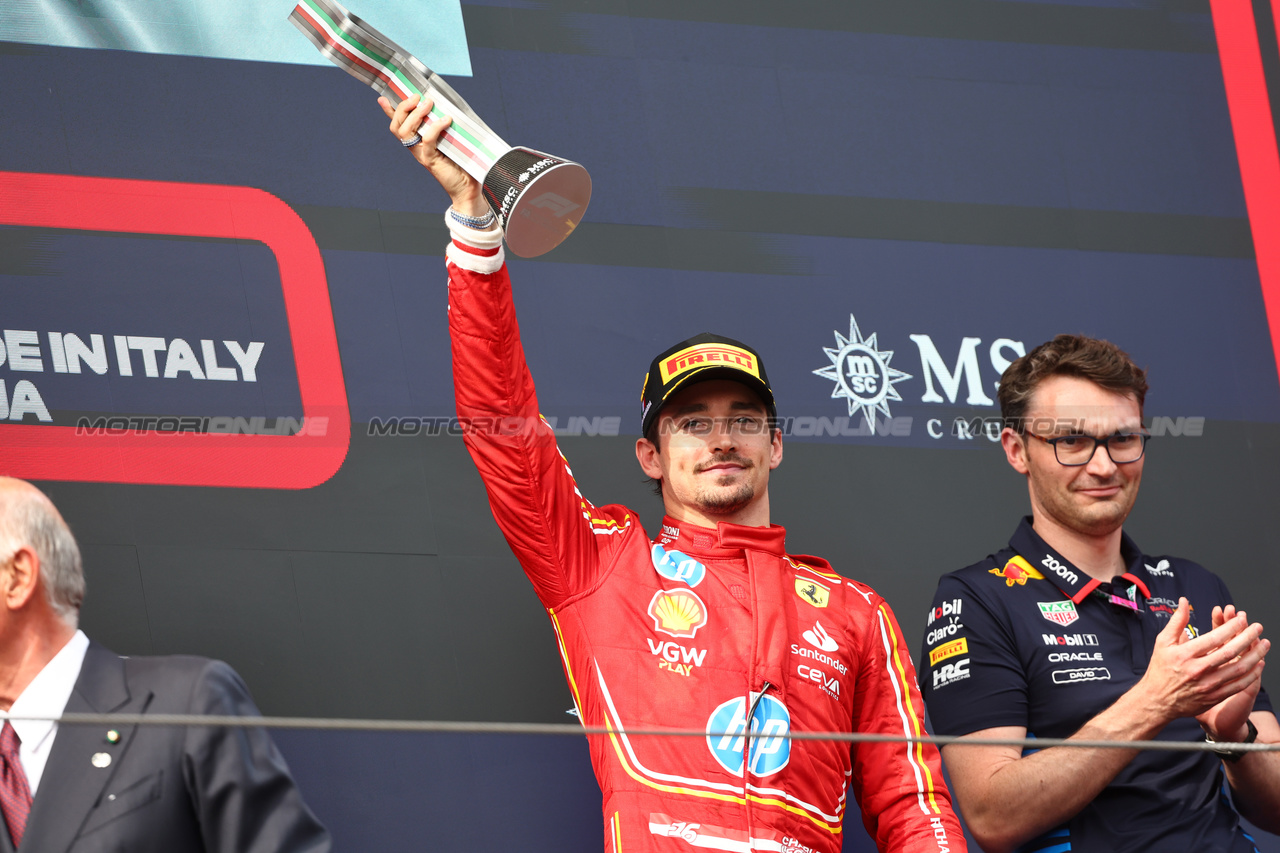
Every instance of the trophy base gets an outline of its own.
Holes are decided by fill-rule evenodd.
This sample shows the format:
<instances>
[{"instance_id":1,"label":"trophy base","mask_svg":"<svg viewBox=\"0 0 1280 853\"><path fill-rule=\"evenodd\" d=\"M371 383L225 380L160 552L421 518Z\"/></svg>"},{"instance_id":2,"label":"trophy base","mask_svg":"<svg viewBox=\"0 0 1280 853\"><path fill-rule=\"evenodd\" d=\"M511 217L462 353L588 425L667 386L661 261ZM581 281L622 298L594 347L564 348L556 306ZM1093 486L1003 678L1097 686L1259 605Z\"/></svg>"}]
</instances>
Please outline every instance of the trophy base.
<instances>
[{"instance_id":1,"label":"trophy base","mask_svg":"<svg viewBox=\"0 0 1280 853\"><path fill-rule=\"evenodd\" d=\"M591 179L585 168L579 164L526 148L515 147L499 158L487 173L483 183L485 196L504 230L507 247L519 257L537 257L556 247L575 229L584 214L591 197Z\"/></svg>"}]
</instances>

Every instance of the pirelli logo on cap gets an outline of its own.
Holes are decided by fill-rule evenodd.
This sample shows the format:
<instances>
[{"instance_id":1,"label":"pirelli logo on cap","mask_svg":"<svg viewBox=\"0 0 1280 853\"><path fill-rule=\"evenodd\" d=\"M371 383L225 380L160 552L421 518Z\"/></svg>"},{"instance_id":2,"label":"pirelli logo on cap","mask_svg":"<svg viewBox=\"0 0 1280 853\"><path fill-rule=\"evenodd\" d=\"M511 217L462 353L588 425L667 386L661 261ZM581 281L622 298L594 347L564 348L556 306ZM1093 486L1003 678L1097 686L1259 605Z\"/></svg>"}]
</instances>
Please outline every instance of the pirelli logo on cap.
<instances>
[{"instance_id":1,"label":"pirelli logo on cap","mask_svg":"<svg viewBox=\"0 0 1280 853\"><path fill-rule=\"evenodd\" d=\"M936 665L941 661L959 654L964 654L968 653L967 638L962 637L953 641L943 644L930 652L930 663L931 667Z\"/></svg>"},{"instance_id":2,"label":"pirelli logo on cap","mask_svg":"<svg viewBox=\"0 0 1280 853\"><path fill-rule=\"evenodd\" d=\"M712 366L721 366L735 368L748 373L758 379L760 378L756 359L752 354L744 349L727 344L715 343L705 343L689 347L670 356L660 363L660 371L664 387L673 379L691 370Z\"/></svg>"}]
</instances>

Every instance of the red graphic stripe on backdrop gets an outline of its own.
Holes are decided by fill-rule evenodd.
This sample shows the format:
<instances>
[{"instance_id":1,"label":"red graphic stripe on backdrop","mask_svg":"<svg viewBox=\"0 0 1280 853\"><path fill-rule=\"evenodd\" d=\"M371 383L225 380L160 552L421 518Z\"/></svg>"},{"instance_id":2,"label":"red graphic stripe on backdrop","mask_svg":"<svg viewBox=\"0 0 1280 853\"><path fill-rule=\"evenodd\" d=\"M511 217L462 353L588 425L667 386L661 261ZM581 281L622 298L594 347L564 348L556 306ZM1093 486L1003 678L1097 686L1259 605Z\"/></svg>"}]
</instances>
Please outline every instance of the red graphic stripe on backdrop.
<instances>
[{"instance_id":1,"label":"red graphic stripe on backdrop","mask_svg":"<svg viewBox=\"0 0 1280 853\"><path fill-rule=\"evenodd\" d=\"M1263 296L1278 370L1280 366L1280 161L1257 36L1256 24L1250 0L1210 0L1224 81Z\"/></svg>"},{"instance_id":2,"label":"red graphic stripe on backdrop","mask_svg":"<svg viewBox=\"0 0 1280 853\"><path fill-rule=\"evenodd\" d=\"M27 479L293 489L311 488L328 480L343 464L351 438L349 410L323 260L308 227L284 201L262 190L248 187L148 181L0 171L0 225L257 240L276 256L306 430L290 436L188 433L81 431L74 427L0 422L0 471Z\"/></svg>"}]
</instances>

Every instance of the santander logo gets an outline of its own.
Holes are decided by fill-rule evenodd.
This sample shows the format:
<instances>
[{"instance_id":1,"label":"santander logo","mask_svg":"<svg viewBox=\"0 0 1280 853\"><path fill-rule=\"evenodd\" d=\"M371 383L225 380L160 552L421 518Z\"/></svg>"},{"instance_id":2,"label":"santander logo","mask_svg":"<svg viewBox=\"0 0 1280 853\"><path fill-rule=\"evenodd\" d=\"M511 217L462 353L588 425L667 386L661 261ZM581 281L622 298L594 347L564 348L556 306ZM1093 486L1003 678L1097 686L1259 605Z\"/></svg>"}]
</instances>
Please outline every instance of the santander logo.
<instances>
[{"instance_id":1,"label":"santander logo","mask_svg":"<svg viewBox=\"0 0 1280 853\"><path fill-rule=\"evenodd\" d=\"M835 641L820 624L820 622L815 622L813 628L803 632L802 635L805 641L815 648L825 652L834 652L838 650L838 645Z\"/></svg>"}]
</instances>

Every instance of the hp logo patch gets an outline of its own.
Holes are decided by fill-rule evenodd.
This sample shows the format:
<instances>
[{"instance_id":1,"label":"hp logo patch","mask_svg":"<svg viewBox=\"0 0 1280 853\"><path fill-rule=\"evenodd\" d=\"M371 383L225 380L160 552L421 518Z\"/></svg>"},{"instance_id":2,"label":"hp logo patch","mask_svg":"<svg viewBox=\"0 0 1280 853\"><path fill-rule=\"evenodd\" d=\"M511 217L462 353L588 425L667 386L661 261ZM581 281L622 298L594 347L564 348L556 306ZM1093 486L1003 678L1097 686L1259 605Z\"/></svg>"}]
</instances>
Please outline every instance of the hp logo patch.
<instances>
[{"instance_id":1,"label":"hp logo patch","mask_svg":"<svg viewBox=\"0 0 1280 853\"><path fill-rule=\"evenodd\" d=\"M771 696L765 694L757 704L750 725L750 773L761 777L773 774L785 767L789 760L791 741L786 736L790 729L790 715L783 703ZM708 745L717 762L727 771L736 776L741 775L743 768L743 753L745 742L747 700L740 697L724 703L717 707L708 721Z\"/></svg>"},{"instance_id":2,"label":"hp logo patch","mask_svg":"<svg viewBox=\"0 0 1280 853\"><path fill-rule=\"evenodd\" d=\"M704 579L706 572L705 566L698 561L677 550L666 551L661 544L653 544L651 553L652 561L656 570L661 576L670 580L683 582L694 588Z\"/></svg>"}]
</instances>

